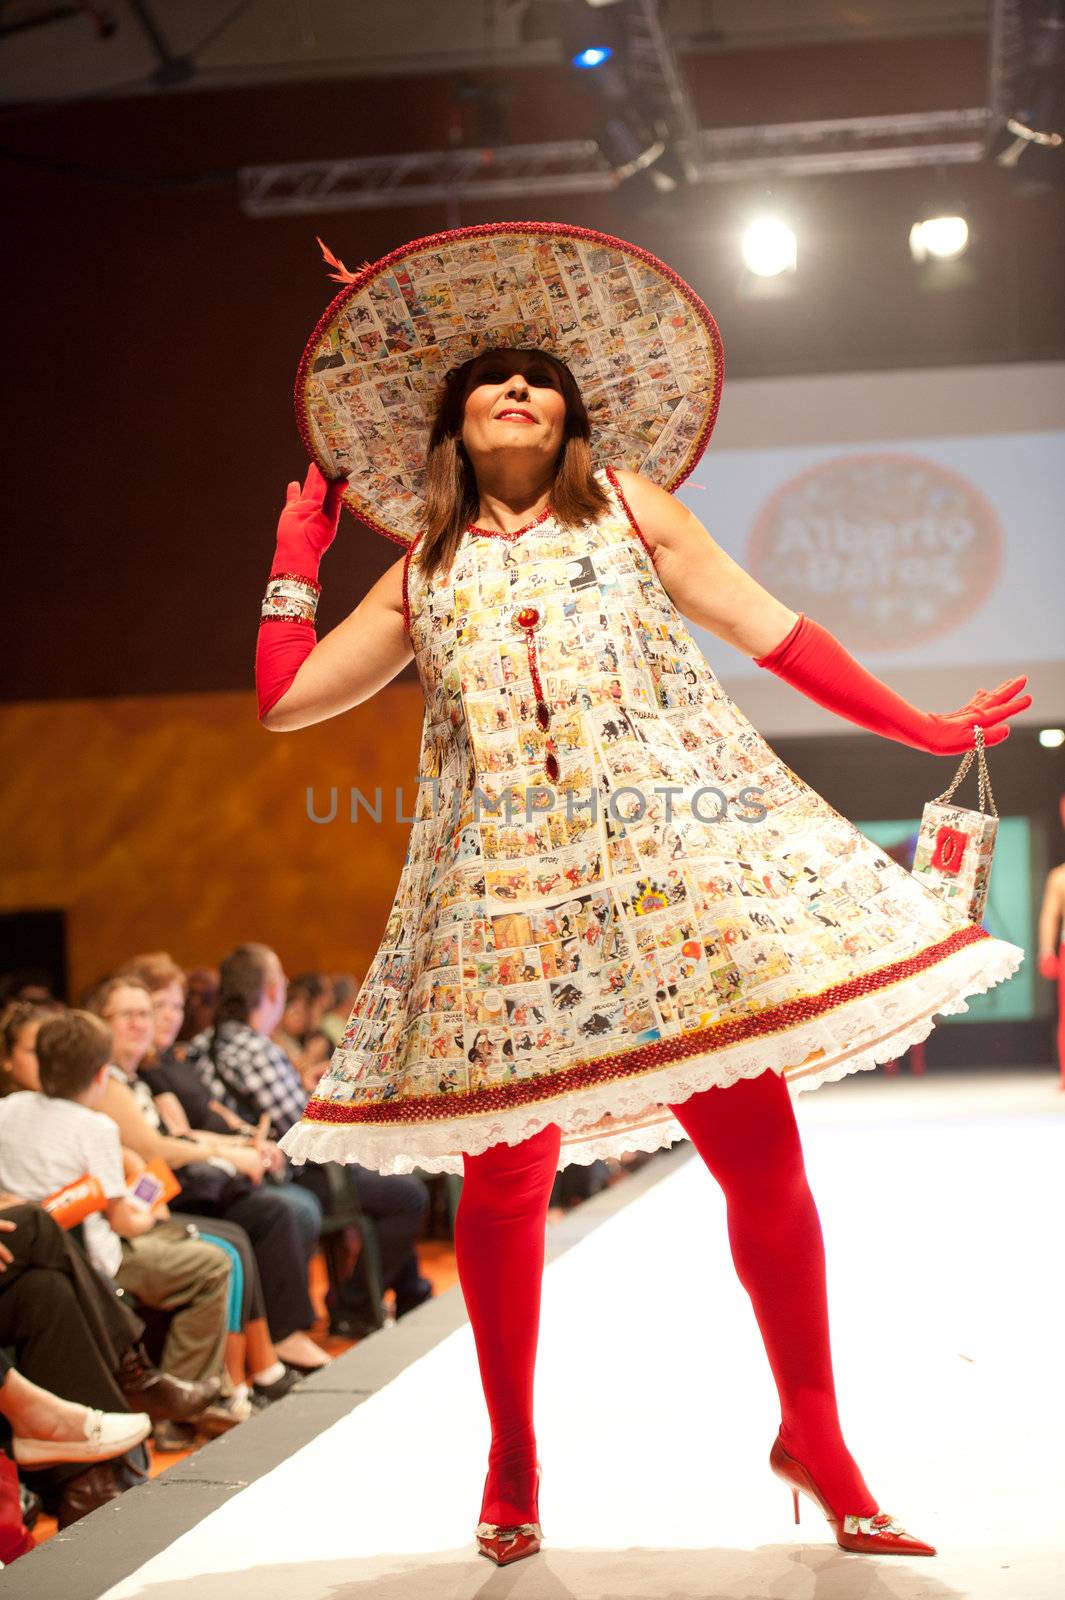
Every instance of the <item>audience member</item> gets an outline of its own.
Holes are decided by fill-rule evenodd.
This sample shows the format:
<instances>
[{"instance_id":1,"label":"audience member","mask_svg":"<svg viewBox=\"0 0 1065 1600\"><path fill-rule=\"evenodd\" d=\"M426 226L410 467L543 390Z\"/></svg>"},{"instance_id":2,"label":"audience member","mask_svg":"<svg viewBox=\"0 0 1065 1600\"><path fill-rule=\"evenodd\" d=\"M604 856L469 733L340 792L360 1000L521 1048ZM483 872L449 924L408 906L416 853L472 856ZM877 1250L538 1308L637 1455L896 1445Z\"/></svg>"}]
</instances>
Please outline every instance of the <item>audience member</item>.
<instances>
[{"instance_id":1,"label":"audience member","mask_svg":"<svg viewBox=\"0 0 1065 1600\"><path fill-rule=\"evenodd\" d=\"M172 1312L162 1356L164 1371L191 1380L209 1381L207 1405L231 1386L223 1368L230 1269L228 1257L218 1247L195 1237L195 1229L177 1219L157 1220L145 1205L127 1192L118 1129L98 1108L108 1085L112 1039L105 1022L87 1011L73 1010L49 1018L38 1027L36 1045L40 1091L19 1090L0 1099L0 1187L27 1200L42 1200L87 1175L96 1180L106 1200L105 1209L89 1214L81 1225L90 1262L143 1304Z\"/></svg>"},{"instance_id":2,"label":"audience member","mask_svg":"<svg viewBox=\"0 0 1065 1600\"><path fill-rule=\"evenodd\" d=\"M56 998L53 989L53 976L46 969L37 967L27 967L3 974L0 980L0 1008L11 1002L21 1000L41 1006L49 1010L63 1009L63 1003Z\"/></svg>"},{"instance_id":3,"label":"audience member","mask_svg":"<svg viewBox=\"0 0 1065 1600\"><path fill-rule=\"evenodd\" d=\"M284 1015L287 982L278 956L268 946L248 942L231 951L220 964L217 1024L190 1041L187 1059L194 1065L209 1093L251 1121L267 1112L273 1137L278 1140L300 1117L308 1095L289 1056L269 1037ZM377 1229L383 1287L394 1289L398 1318L432 1295L432 1285L420 1275L414 1242L421 1234L428 1208L428 1192L422 1179L412 1176L384 1176L353 1163L337 1169L357 1208L373 1218ZM330 1331L358 1338L378 1325L361 1259L354 1273L341 1284L331 1286L329 1295ZM325 1209L330 1205L330 1177L324 1164L308 1163L297 1170L297 1182L314 1191Z\"/></svg>"},{"instance_id":4,"label":"audience member","mask_svg":"<svg viewBox=\"0 0 1065 1600\"><path fill-rule=\"evenodd\" d=\"M313 1082L308 1081L304 1052L305 1044L311 1034L319 1030L321 1018L332 1002L332 987L321 973L305 973L288 982L285 1007L278 1025L271 1036L286 1054L295 1066L305 1089L309 1092L313 1089Z\"/></svg>"},{"instance_id":5,"label":"audience member","mask_svg":"<svg viewBox=\"0 0 1065 1600\"><path fill-rule=\"evenodd\" d=\"M265 1169L284 1161L276 1147L256 1136L206 1132L190 1126L185 1106L217 1123L195 1069L169 1055L181 1012L182 977L179 968L162 952L136 959L98 989L92 1005L112 1027L114 1075L101 1107L116 1120L124 1144L147 1161L162 1155L184 1186L172 1203L173 1210L195 1215L202 1233L210 1233L221 1218L251 1242L254 1316L244 1329L254 1398L279 1398L292 1386L277 1358L304 1372L326 1365L329 1359L308 1333L316 1317L308 1294L306 1260L295 1215L280 1191L262 1184ZM152 975L144 981L134 973L137 969ZM202 1134L209 1156L196 1141ZM191 1148L195 1160L184 1163Z\"/></svg>"},{"instance_id":6,"label":"audience member","mask_svg":"<svg viewBox=\"0 0 1065 1600\"><path fill-rule=\"evenodd\" d=\"M143 1342L146 1325L119 1294L113 1281L97 1272L74 1240L42 1206L11 1194L0 1194L0 1230L7 1236L0 1244L0 1345L17 1346L28 1339L30 1324L39 1320L47 1335L44 1343L23 1350L23 1368L39 1382L60 1392L65 1374L77 1384L77 1360L92 1360L97 1351L102 1369L112 1376L129 1410L146 1412L152 1421L185 1420L198 1415L215 1395L218 1381L189 1382L162 1371L151 1362ZM72 1372L58 1366L60 1356L69 1365L71 1350L79 1352ZM76 1386L68 1397L89 1402ZM114 1393L106 1394L107 1409L114 1409ZM44 1308L27 1310L30 1301ZM95 1385L100 1368L93 1368ZM58 1333L62 1342L51 1342Z\"/></svg>"},{"instance_id":7,"label":"audience member","mask_svg":"<svg viewBox=\"0 0 1065 1600\"><path fill-rule=\"evenodd\" d=\"M37 1031L41 1023L54 1014L51 1009L26 1000L12 1000L0 1012L0 1098L20 1090L39 1090L38 1066L35 1050Z\"/></svg>"},{"instance_id":8,"label":"audience member","mask_svg":"<svg viewBox=\"0 0 1065 1600\"><path fill-rule=\"evenodd\" d=\"M185 1013L176 1038L178 1053L184 1055L182 1047L192 1037L213 1023L217 1004L218 984L218 973L215 968L206 966L194 966L186 973L187 987L186 992Z\"/></svg>"},{"instance_id":9,"label":"audience member","mask_svg":"<svg viewBox=\"0 0 1065 1600\"><path fill-rule=\"evenodd\" d=\"M301 1082L308 1093L312 1093L327 1070L334 1051L332 1040L325 1031L319 1028L313 1031L305 1037L301 1054L299 1067Z\"/></svg>"},{"instance_id":10,"label":"audience member","mask_svg":"<svg viewBox=\"0 0 1065 1600\"><path fill-rule=\"evenodd\" d=\"M334 1047L338 1046L349 1021L352 1009L359 987L354 975L349 973L333 973L328 975L333 993L332 1005L323 1013L319 1026L326 1034Z\"/></svg>"}]
</instances>

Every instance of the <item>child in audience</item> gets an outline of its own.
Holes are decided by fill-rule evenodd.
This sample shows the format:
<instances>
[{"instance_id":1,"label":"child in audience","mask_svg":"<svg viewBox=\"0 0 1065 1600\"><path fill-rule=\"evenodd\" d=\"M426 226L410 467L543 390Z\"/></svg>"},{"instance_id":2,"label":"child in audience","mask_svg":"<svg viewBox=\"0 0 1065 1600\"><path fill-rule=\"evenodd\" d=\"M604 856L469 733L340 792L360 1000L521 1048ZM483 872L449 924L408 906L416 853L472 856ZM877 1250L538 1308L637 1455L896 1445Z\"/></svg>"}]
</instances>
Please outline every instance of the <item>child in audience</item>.
<instances>
[{"instance_id":1,"label":"child in audience","mask_svg":"<svg viewBox=\"0 0 1065 1600\"><path fill-rule=\"evenodd\" d=\"M215 1379L209 1389L210 1400L232 1388L223 1367L231 1264L223 1250L190 1234L184 1222L158 1218L126 1189L119 1133L114 1123L95 1108L105 1092L112 1049L111 1032L103 1021L85 1011L73 1010L48 1018L38 1029L36 1047L40 1091L19 1090L0 1099L0 1187L29 1200L41 1200L88 1174L97 1180L107 1204L81 1224L86 1250L94 1266L145 1305L172 1311L161 1365L166 1371L190 1380Z\"/></svg>"}]
</instances>

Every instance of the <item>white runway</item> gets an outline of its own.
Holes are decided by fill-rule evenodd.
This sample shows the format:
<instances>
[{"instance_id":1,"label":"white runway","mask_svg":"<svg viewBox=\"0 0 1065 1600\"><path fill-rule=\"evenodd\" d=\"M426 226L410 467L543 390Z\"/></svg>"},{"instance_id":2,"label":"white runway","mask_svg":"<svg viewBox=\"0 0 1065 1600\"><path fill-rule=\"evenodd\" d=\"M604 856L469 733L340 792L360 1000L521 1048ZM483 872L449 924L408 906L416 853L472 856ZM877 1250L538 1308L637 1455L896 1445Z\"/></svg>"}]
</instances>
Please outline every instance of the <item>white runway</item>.
<instances>
[{"instance_id":1,"label":"white runway","mask_svg":"<svg viewBox=\"0 0 1065 1600\"><path fill-rule=\"evenodd\" d=\"M800 1097L796 1102L828 1250L837 1381L846 1438L881 1506L941 1550L936 1559L855 1556L838 1551L822 1516L803 1498L801 1529L793 1525L789 1491L769 1473L767 1458L778 1420L776 1397L748 1301L732 1274L720 1191L693 1157L547 1267L537 1383L544 1551L505 1570L477 1555L473 1543L489 1438L468 1324L266 1477L256 1481L105 1595L107 1600L436 1600L485 1595L534 1600L948 1600L1040 1600L1065 1594L1065 1296L1063 1278L1065 1097L1049 1072L916 1079L869 1073Z\"/></svg>"}]
</instances>

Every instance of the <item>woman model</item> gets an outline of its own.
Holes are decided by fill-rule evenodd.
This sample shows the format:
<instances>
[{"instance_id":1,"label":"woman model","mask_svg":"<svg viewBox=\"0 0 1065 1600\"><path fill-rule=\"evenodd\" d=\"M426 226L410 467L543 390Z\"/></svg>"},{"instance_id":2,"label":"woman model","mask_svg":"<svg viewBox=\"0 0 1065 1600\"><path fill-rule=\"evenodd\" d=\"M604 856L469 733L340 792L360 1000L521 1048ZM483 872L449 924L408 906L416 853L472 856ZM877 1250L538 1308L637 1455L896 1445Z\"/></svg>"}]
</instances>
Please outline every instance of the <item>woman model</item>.
<instances>
[{"instance_id":1,"label":"woman model","mask_svg":"<svg viewBox=\"0 0 1065 1600\"><path fill-rule=\"evenodd\" d=\"M828 632L755 583L672 495L706 446L718 407L722 355L716 324L694 292L656 258L620 240L559 224L490 224L420 239L354 274L331 258L345 284L314 332L299 372L296 399L312 464L304 484L289 483L256 655L261 722L272 730L297 729L364 703L414 658L426 697L415 823L387 927L325 1077L282 1146L294 1160L356 1160L383 1172L463 1172L454 1243L492 1429L477 1543L499 1565L540 1548L533 1386L547 1202L558 1168L690 1139L726 1194L731 1254L756 1312L783 1414L769 1464L793 1489L813 1497L846 1550L935 1554L881 1510L844 1441L833 1385L821 1227L806 1178L791 1093L891 1059L932 1029L934 1013L954 1010L1015 971L1023 952L986 934L890 860L781 762L722 689L682 620L695 621L843 718L937 755L1005 739L1008 719L1030 703L1018 678L946 716L913 708L861 667ZM319 559L334 537L341 502L407 549L338 628L315 640Z\"/></svg>"}]
</instances>

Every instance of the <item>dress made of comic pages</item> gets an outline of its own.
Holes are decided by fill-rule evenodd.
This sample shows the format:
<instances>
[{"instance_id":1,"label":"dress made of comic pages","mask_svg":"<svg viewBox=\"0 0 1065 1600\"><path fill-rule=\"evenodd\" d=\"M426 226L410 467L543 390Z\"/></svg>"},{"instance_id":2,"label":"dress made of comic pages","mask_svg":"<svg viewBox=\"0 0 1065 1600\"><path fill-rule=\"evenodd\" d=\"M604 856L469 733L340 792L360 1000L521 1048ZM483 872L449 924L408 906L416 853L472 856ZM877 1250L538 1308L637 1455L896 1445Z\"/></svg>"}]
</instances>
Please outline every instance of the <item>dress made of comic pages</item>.
<instances>
[{"instance_id":1,"label":"dress made of comic pages","mask_svg":"<svg viewBox=\"0 0 1065 1600\"><path fill-rule=\"evenodd\" d=\"M522 1141L552 1122L563 1128L560 1166L662 1147L686 1137L669 1104L774 1069L798 1092L893 1059L932 1031L934 1014L965 1011L965 998L1007 979L1024 957L1020 948L986 934L886 855L781 761L722 688L662 585L609 467L597 475L610 497L609 511L577 530L561 527L549 512L511 536L471 528L463 536L450 572L425 580L408 552L405 596L409 629L426 701L416 818L387 926L326 1074L281 1147L297 1161L355 1161L383 1173L463 1172L462 1154Z\"/></svg>"}]
</instances>

